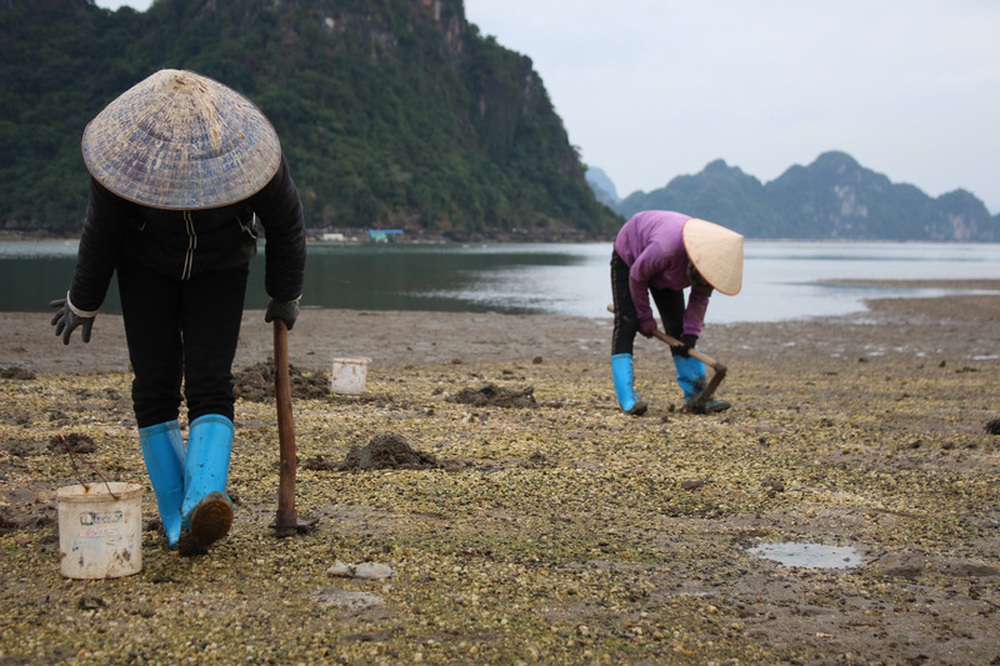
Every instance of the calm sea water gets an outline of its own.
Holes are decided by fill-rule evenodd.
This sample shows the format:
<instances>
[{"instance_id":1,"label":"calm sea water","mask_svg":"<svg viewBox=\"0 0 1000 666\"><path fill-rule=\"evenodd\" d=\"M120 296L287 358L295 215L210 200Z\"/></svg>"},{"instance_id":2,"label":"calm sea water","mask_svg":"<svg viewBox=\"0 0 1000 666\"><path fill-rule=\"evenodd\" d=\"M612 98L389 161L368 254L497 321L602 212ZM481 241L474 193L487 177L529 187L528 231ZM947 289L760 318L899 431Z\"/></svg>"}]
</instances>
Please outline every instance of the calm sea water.
<instances>
[{"instance_id":1,"label":"calm sea water","mask_svg":"<svg viewBox=\"0 0 1000 666\"><path fill-rule=\"evenodd\" d=\"M605 306L610 302L609 269L611 244L376 245L310 245L303 304L307 307L381 310L494 311L509 313L554 313L600 318L609 316ZM864 298L947 295L945 290L903 289L837 284L831 281L849 279L1000 279L1000 244L782 242L749 240L745 246L744 290L736 297L714 294L707 318L713 322L774 321L863 311ZM48 311L48 301L66 293L75 260L76 242L0 242L0 311ZM262 288L263 254L254 259L247 307L264 308L267 301ZM113 285L104 311L118 312L118 295Z\"/></svg>"}]
</instances>

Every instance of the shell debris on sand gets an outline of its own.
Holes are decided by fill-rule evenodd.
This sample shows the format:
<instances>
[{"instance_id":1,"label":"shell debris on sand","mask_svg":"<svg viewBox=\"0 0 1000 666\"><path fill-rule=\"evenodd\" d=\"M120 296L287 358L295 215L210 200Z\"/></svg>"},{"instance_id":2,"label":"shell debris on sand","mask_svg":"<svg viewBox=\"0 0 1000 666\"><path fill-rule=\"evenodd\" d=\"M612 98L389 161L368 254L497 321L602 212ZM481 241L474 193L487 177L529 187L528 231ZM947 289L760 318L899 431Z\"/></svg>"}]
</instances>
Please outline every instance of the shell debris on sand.
<instances>
[{"instance_id":1,"label":"shell debris on sand","mask_svg":"<svg viewBox=\"0 0 1000 666\"><path fill-rule=\"evenodd\" d=\"M126 372L70 374L37 371L32 378L0 377L6 398L0 405L0 577L10 594L0 595L0 662L100 662L254 663L563 663L935 663L989 663L997 658L1000 598L1000 508L997 439L982 427L995 416L995 383L1000 361L893 353L897 335L946 349L975 348L985 324L881 326L839 320L763 326L706 328L706 345L732 351L724 397L734 408L719 415L667 414L679 391L668 374L670 359L637 342L637 389L652 407L643 419L622 415L614 400L604 351L567 360L557 344L536 346L518 358L469 355L453 365L463 337L481 341L498 329L492 317L479 333L457 324L444 361L380 360L370 371L363 399L322 396L294 398L300 511L320 518L318 530L288 540L270 535L278 488L278 442L273 401L242 398L236 404L237 437L228 485L238 500L231 534L206 557L182 559L165 549L157 529L143 532L143 572L114 582L67 581L59 575L53 492L76 474L67 454L47 445L56 430L92 438L96 448L84 457L108 478L147 481L128 397L131 378ZM809 541L864 549L865 565L840 571L785 567L747 552L756 544ZM387 433L442 463L424 468L310 469L308 459L343 460ZM517 391L531 386L537 405L527 410L451 402L457 388L490 384ZM802 352L855 339L877 339L890 351L866 362ZM566 322L544 318L501 326L505 335L559 340ZM337 563L382 563L393 576L377 580L332 575ZM394 313L401 341L435 320ZM157 514L153 492L142 494L148 528ZM772 354L787 338L800 342L794 350ZM739 341L766 340L761 349L739 348Z\"/></svg>"}]
</instances>

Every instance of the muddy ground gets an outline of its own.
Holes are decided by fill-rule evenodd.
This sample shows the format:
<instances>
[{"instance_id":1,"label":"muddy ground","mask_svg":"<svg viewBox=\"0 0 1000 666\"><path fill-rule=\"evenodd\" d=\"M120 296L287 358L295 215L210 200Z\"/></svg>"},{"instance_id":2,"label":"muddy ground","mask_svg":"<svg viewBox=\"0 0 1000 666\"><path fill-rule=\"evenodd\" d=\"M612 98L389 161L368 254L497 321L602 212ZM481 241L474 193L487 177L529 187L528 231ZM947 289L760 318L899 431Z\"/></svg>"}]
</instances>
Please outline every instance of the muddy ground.
<instances>
[{"instance_id":1,"label":"muddy ground","mask_svg":"<svg viewBox=\"0 0 1000 666\"><path fill-rule=\"evenodd\" d=\"M700 346L730 366L718 396L734 403L729 412L704 416L684 414L662 342L637 341L637 389L652 406L644 418L626 417L614 405L608 366L610 319L396 312L305 311L289 338L299 467L297 508L318 523L310 533L279 540L272 530L278 485L278 438L269 383L271 333L260 312L247 312L238 360L237 441L229 483L237 511L233 531L209 556L185 559L164 550L130 412L128 368L119 318L100 316L91 344L65 347L50 333L47 314L0 314L0 549L0 663L521 663L1000 664L1000 481L996 419L1000 418L1000 295L875 301L867 312L842 318L724 326L708 324ZM145 484L143 566L136 576L77 582L60 576L55 489L96 474ZM785 542L851 549L856 555L835 566L793 566L752 554L753 547ZM371 357L365 393L358 396L331 395L326 389L333 356ZM336 574L337 563L375 562L392 568L391 577L371 580ZM69 457L59 436L81 447ZM1000 281L974 285L998 291Z\"/></svg>"}]
</instances>

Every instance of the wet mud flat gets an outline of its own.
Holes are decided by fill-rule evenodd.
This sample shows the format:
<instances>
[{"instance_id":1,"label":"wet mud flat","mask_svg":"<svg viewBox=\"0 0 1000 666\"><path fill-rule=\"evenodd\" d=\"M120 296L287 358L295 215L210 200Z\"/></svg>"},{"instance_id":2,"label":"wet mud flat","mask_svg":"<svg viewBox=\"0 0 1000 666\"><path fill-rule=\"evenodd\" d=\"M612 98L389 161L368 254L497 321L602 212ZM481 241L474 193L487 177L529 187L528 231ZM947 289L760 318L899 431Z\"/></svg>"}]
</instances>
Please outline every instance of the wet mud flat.
<instances>
[{"instance_id":1,"label":"wet mud flat","mask_svg":"<svg viewBox=\"0 0 1000 666\"><path fill-rule=\"evenodd\" d=\"M610 385L605 324L552 318L469 317L454 336L442 333L458 320L411 314L313 313L316 328L377 331L366 340L344 334L337 345L296 326L290 348L301 391L293 393L299 463L297 507L319 523L311 533L280 539L271 534L278 488L278 440L273 399L267 396L267 343L248 340L238 369L251 371L237 408L238 433L230 479L236 515L232 533L208 557L180 558L163 548L131 414L127 368L61 370L25 362L11 340L0 363L0 501L1 663L579 663L1000 664L1000 436L995 431L1000 364L995 347L1000 305L994 297L977 297L954 302L886 302L857 318L706 328L703 345L731 368L718 394L735 407L711 416L682 413L667 354L651 340L637 343L637 389L652 406L644 418L627 417L616 409ZM143 570L132 577L76 582L59 576L55 491L94 469L112 479L144 483ZM329 357L357 353L373 358L364 395L326 393ZM384 564L393 574L376 580L331 574L337 564ZM784 561L772 555L784 543L842 558ZM81 444L74 457L54 437Z\"/></svg>"}]
</instances>

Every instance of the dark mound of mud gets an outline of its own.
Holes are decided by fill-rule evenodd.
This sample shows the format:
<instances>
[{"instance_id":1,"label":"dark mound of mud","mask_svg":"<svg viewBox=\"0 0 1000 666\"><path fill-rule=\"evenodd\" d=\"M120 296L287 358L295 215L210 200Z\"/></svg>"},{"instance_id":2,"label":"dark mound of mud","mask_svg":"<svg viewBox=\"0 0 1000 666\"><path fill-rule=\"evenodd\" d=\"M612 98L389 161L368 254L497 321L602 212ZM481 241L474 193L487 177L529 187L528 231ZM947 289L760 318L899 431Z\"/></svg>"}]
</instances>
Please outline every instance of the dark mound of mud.
<instances>
[{"instance_id":1,"label":"dark mound of mud","mask_svg":"<svg viewBox=\"0 0 1000 666\"><path fill-rule=\"evenodd\" d=\"M11 483L5 471L1 474L3 482L0 486L0 535L33 528L50 526L57 524L57 508L52 485L41 481L23 481ZM50 532L51 538L58 539L57 534Z\"/></svg>"},{"instance_id":2,"label":"dark mound of mud","mask_svg":"<svg viewBox=\"0 0 1000 666\"><path fill-rule=\"evenodd\" d=\"M986 423L985 430L988 434L1000 435L1000 418L996 418Z\"/></svg>"},{"instance_id":3,"label":"dark mound of mud","mask_svg":"<svg viewBox=\"0 0 1000 666\"><path fill-rule=\"evenodd\" d=\"M6 534L21 530L57 524L56 512L49 506L43 504L34 506L0 507L0 535Z\"/></svg>"},{"instance_id":4,"label":"dark mound of mud","mask_svg":"<svg viewBox=\"0 0 1000 666\"><path fill-rule=\"evenodd\" d=\"M51 452L56 453L65 453L68 448L72 454L85 454L94 453L97 448L96 442L89 436L77 433L70 433L65 435L58 434L52 437L49 441L48 447Z\"/></svg>"},{"instance_id":5,"label":"dark mound of mud","mask_svg":"<svg viewBox=\"0 0 1000 666\"><path fill-rule=\"evenodd\" d=\"M534 396L534 387L529 387L520 391L502 387L489 383L477 389L467 388L448 398L449 402L468 404L475 406L491 406L511 408L525 408L536 407L537 403Z\"/></svg>"},{"instance_id":6,"label":"dark mound of mud","mask_svg":"<svg viewBox=\"0 0 1000 666\"><path fill-rule=\"evenodd\" d=\"M354 470L403 469L428 469L438 467L438 463L433 455L414 450L408 442L402 436L392 433L379 433L374 436L369 444L363 447L352 447L342 463L336 468L343 471Z\"/></svg>"},{"instance_id":7,"label":"dark mound of mud","mask_svg":"<svg viewBox=\"0 0 1000 666\"><path fill-rule=\"evenodd\" d=\"M275 368L273 360L270 360L250 366L235 374L234 396L255 402L265 402L275 399ZM290 391L293 399L315 399L328 397L330 393L329 378L326 374L320 371L307 375L290 364L289 369Z\"/></svg>"},{"instance_id":8,"label":"dark mound of mud","mask_svg":"<svg viewBox=\"0 0 1000 666\"><path fill-rule=\"evenodd\" d=\"M33 380L36 378L36 374L32 371L21 367L14 366L0 369L0 378L4 379L21 380Z\"/></svg>"}]
</instances>

